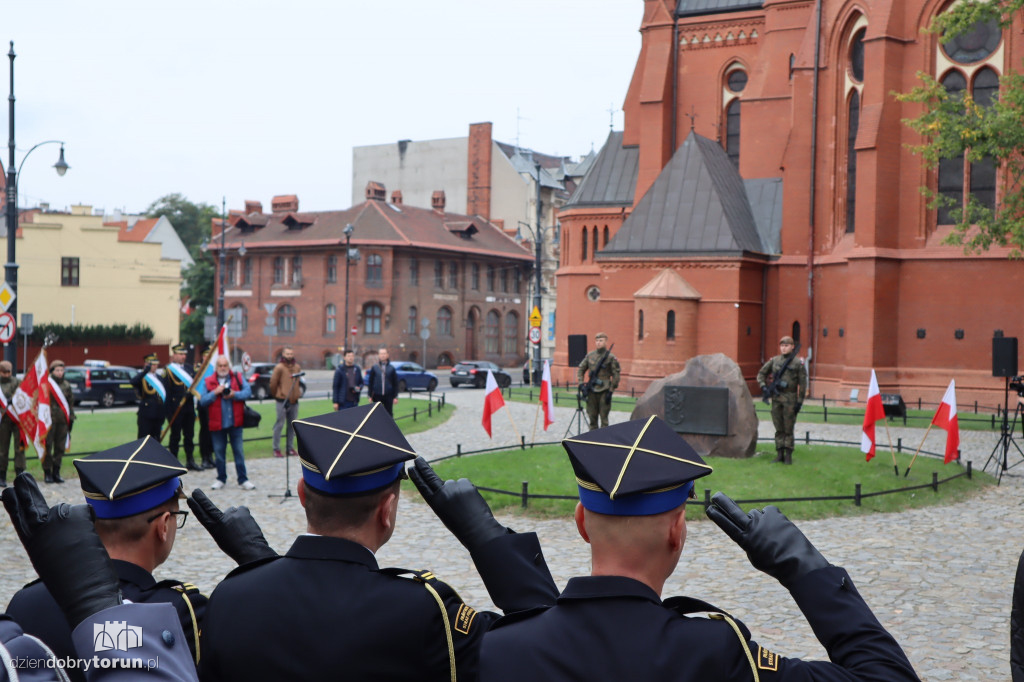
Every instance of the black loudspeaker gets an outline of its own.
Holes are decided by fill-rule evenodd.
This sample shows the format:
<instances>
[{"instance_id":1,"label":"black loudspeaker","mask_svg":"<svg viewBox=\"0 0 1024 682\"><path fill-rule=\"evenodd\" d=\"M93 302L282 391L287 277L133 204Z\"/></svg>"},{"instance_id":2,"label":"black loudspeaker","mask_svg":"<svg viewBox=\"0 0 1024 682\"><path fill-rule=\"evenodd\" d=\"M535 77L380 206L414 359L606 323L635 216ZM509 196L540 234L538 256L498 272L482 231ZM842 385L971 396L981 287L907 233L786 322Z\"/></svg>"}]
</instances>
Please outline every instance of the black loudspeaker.
<instances>
[{"instance_id":1,"label":"black loudspeaker","mask_svg":"<svg viewBox=\"0 0 1024 682\"><path fill-rule=\"evenodd\" d=\"M583 334L568 335L568 362L570 367L578 367L587 354L587 336Z\"/></svg>"},{"instance_id":2,"label":"black loudspeaker","mask_svg":"<svg viewBox=\"0 0 1024 682\"><path fill-rule=\"evenodd\" d=\"M1018 370L1018 339L1015 337L996 337L992 339L992 356L993 366L992 373L994 377L1016 377Z\"/></svg>"}]
</instances>

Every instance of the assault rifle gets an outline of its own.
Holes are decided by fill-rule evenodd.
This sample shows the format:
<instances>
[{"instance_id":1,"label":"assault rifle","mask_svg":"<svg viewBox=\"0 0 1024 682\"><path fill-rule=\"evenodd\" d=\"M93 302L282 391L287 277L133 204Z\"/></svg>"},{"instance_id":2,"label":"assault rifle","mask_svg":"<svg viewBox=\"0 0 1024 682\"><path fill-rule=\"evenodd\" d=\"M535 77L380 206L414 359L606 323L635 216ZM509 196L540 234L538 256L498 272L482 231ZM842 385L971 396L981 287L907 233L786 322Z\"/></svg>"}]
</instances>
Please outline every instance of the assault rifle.
<instances>
[{"instance_id":1,"label":"assault rifle","mask_svg":"<svg viewBox=\"0 0 1024 682\"><path fill-rule=\"evenodd\" d=\"M593 390L599 380L598 375L604 364L610 356L615 344L613 342L596 367L590 369L590 379L586 382L581 383L579 387L579 393L581 398L586 399Z\"/></svg>"},{"instance_id":2,"label":"assault rifle","mask_svg":"<svg viewBox=\"0 0 1024 682\"><path fill-rule=\"evenodd\" d=\"M801 345L799 341L776 374L769 375L768 380L761 395L763 402L768 403L770 399L778 396L782 390L788 387L788 383L781 378L801 349Z\"/></svg>"}]
</instances>

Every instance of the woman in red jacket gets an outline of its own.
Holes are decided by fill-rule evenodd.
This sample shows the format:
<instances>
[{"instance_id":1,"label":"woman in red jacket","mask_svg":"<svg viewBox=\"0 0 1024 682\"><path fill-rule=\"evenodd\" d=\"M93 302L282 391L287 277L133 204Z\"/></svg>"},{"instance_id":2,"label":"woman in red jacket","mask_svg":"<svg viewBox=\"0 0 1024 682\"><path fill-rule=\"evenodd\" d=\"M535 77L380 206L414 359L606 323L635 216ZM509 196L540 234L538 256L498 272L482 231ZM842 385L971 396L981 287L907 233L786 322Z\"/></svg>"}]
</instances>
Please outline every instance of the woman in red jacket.
<instances>
[{"instance_id":1,"label":"woman in red jacket","mask_svg":"<svg viewBox=\"0 0 1024 682\"><path fill-rule=\"evenodd\" d=\"M248 479L244 460L243 443L244 401L251 396L251 387L240 374L232 372L228 358L220 355L216 360L214 373L202 382L203 393L200 398L200 405L207 407L210 434L214 450L217 473L217 479L211 487L216 490L222 488L227 481L226 466L226 442L230 439L239 486L246 490L255 489L255 485Z\"/></svg>"}]
</instances>

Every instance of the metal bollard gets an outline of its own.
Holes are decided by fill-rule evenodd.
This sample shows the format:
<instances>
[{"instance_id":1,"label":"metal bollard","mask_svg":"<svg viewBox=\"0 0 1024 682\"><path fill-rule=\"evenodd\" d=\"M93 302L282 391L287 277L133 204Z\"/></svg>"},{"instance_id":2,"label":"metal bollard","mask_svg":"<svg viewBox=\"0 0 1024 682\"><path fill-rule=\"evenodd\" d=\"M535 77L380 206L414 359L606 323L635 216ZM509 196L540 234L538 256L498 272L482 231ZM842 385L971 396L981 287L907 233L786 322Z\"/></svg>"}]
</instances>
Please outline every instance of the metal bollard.
<instances>
[{"instance_id":1,"label":"metal bollard","mask_svg":"<svg viewBox=\"0 0 1024 682\"><path fill-rule=\"evenodd\" d=\"M937 493L939 488L938 479L938 472L932 472L932 487L933 491Z\"/></svg>"},{"instance_id":2,"label":"metal bollard","mask_svg":"<svg viewBox=\"0 0 1024 682\"><path fill-rule=\"evenodd\" d=\"M855 506L861 506L861 483L857 483L855 486L855 491L854 500Z\"/></svg>"},{"instance_id":3,"label":"metal bollard","mask_svg":"<svg viewBox=\"0 0 1024 682\"><path fill-rule=\"evenodd\" d=\"M430 402L428 402L428 417L432 417L432 403Z\"/></svg>"},{"instance_id":4,"label":"metal bollard","mask_svg":"<svg viewBox=\"0 0 1024 682\"><path fill-rule=\"evenodd\" d=\"M413 418L414 422L417 421L417 409L414 405Z\"/></svg>"},{"instance_id":5,"label":"metal bollard","mask_svg":"<svg viewBox=\"0 0 1024 682\"><path fill-rule=\"evenodd\" d=\"M525 436L520 435L521 447L522 450L525 450Z\"/></svg>"},{"instance_id":6,"label":"metal bollard","mask_svg":"<svg viewBox=\"0 0 1024 682\"><path fill-rule=\"evenodd\" d=\"M970 481L972 478L972 461L968 459L967 464L967 477ZM958 452L958 457L959 455L959 450Z\"/></svg>"},{"instance_id":7,"label":"metal bollard","mask_svg":"<svg viewBox=\"0 0 1024 682\"><path fill-rule=\"evenodd\" d=\"M896 451L902 453L902 438L898 436L896 447Z\"/></svg>"},{"instance_id":8,"label":"metal bollard","mask_svg":"<svg viewBox=\"0 0 1024 682\"><path fill-rule=\"evenodd\" d=\"M457 447L456 454L457 456L461 456L462 452L461 447L461 443L457 443Z\"/></svg>"},{"instance_id":9,"label":"metal bollard","mask_svg":"<svg viewBox=\"0 0 1024 682\"><path fill-rule=\"evenodd\" d=\"M528 481L522 481L521 498L521 507L525 510L528 506Z\"/></svg>"},{"instance_id":10,"label":"metal bollard","mask_svg":"<svg viewBox=\"0 0 1024 682\"><path fill-rule=\"evenodd\" d=\"M705 509L710 508L711 500L711 489L705 489L704 493L704 497Z\"/></svg>"}]
</instances>

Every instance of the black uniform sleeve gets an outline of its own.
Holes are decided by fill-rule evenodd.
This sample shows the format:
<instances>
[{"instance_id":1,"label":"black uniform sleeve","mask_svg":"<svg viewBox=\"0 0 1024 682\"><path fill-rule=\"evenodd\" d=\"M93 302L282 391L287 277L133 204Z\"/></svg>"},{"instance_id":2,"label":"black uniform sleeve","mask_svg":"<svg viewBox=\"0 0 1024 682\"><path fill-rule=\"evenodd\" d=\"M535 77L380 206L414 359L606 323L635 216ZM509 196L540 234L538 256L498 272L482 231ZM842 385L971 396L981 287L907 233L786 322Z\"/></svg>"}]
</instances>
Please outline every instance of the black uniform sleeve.
<instances>
[{"instance_id":1,"label":"black uniform sleeve","mask_svg":"<svg viewBox=\"0 0 1024 682\"><path fill-rule=\"evenodd\" d=\"M832 565L811 572L797 582L790 591L818 639L828 653L831 661L806 661L781 657L751 642L751 648L762 680L849 680L887 682L915 681L919 678L899 645L877 620L844 569Z\"/></svg>"},{"instance_id":2,"label":"black uniform sleeve","mask_svg":"<svg viewBox=\"0 0 1024 682\"><path fill-rule=\"evenodd\" d=\"M536 533L514 533L497 537L487 542L472 555L475 564L494 603L506 613L555 604L559 593L545 561Z\"/></svg>"},{"instance_id":3,"label":"black uniform sleeve","mask_svg":"<svg viewBox=\"0 0 1024 682\"><path fill-rule=\"evenodd\" d=\"M1024 682L1024 553L1022 553L1018 563L1014 585L1010 618L1010 666L1013 682Z\"/></svg>"}]
</instances>

